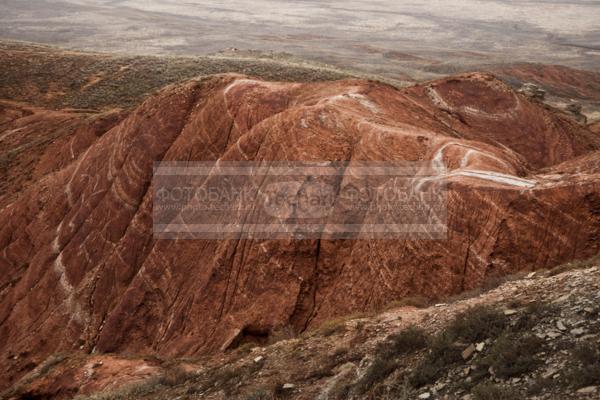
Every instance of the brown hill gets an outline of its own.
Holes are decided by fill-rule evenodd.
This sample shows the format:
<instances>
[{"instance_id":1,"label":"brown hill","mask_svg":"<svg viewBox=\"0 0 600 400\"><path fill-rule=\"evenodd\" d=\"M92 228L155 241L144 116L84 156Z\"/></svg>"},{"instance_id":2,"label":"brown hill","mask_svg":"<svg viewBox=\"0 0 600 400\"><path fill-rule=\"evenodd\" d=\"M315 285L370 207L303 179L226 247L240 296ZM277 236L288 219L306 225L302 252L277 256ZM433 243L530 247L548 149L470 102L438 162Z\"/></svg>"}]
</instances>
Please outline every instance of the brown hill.
<instances>
[{"instance_id":1,"label":"brown hill","mask_svg":"<svg viewBox=\"0 0 600 400\"><path fill-rule=\"evenodd\" d=\"M355 76L346 72L302 61L265 59L232 55L197 57L169 57L131 56L64 50L60 48L30 43L0 40L0 98L23 102L53 109L69 108L110 110L117 107L130 108L139 105L145 97L168 84L183 82L195 77L228 72L242 73L268 80L309 82L342 79Z\"/></svg>"},{"instance_id":2,"label":"brown hill","mask_svg":"<svg viewBox=\"0 0 600 400\"><path fill-rule=\"evenodd\" d=\"M300 333L336 316L379 309L388 303L409 296L441 297L480 286L488 278L523 270L551 267L564 261L592 256L600 250L600 138L565 116L526 99L489 74L467 74L402 90L370 81L345 81L306 84L265 82L238 75L222 75L165 88L126 116L113 113L100 119L72 113L48 113L8 104L3 107L0 141L8 150L34 134L47 139L57 126L72 126L68 134L32 147L31 156L17 152L2 173L6 184L0 204L0 268L5 272L0 278L0 369L5 387L53 353L62 351L148 353L174 356L208 354L248 341L264 342L281 329ZM448 240L297 240L226 240L218 241L154 240L152 234L152 166L158 160L327 160L420 161L428 163L448 185Z\"/></svg>"}]
</instances>

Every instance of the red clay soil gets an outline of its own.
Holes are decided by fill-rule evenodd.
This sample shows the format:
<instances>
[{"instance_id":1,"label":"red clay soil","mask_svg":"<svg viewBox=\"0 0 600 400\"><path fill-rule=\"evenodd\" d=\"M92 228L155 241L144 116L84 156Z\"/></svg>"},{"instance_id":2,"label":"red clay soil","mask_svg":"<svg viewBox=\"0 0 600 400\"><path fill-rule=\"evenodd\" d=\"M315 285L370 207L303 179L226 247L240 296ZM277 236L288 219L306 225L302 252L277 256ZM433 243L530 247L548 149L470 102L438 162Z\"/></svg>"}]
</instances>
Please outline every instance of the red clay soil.
<instances>
[{"instance_id":1,"label":"red clay soil","mask_svg":"<svg viewBox=\"0 0 600 400\"><path fill-rule=\"evenodd\" d=\"M225 348L235 339L258 340L287 327L298 332L316 327L329 318L354 312L374 310L405 296L420 295L436 298L476 287L489 277L525 270L550 267L569 260L588 257L600 251L600 137L565 116L530 101L488 74L469 74L401 90L370 81L343 81L313 84L269 83L234 75L222 75L161 90L124 118L113 115L102 124L93 119L39 149L35 160L4 169L2 181L7 181L0 210L0 385L3 389L55 352L121 352L178 356L208 354ZM219 160L407 160L428 162L449 185L448 240L298 240L154 240L152 233L153 163L162 160ZM7 139L19 143L26 135L48 135L76 118L72 115L46 114L5 105L0 133L0 146L8 147ZM29 164L35 173L22 169Z\"/></svg>"},{"instance_id":2,"label":"red clay soil","mask_svg":"<svg viewBox=\"0 0 600 400\"><path fill-rule=\"evenodd\" d=\"M0 208L15 200L15 196L46 175L64 168L76 159L105 132L115 125L123 118L124 114L117 112L108 112L100 114L93 114L64 111L52 111L13 102L0 101L0 175L4 178L0 182Z\"/></svg>"},{"instance_id":3,"label":"red clay soil","mask_svg":"<svg viewBox=\"0 0 600 400\"><path fill-rule=\"evenodd\" d=\"M500 77L508 81L517 83L532 82L542 86L552 94L561 97L583 100L600 101L600 72L573 69L568 67L557 65L525 64L516 64L508 66L503 66L491 68L490 71Z\"/></svg>"},{"instance_id":4,"label":"red clay soil","mask_svg":"<svg viewBox=\"0 0 600 400\"><path fill-rule=\"evenodd\" d=\"M108 392L124 386L138 384L151 378L156 378L161 370L160 363L157 359L147 358L134 359L108 355L94 355L90 356L78 355L68 357L60 355L51 357L21 380L22 387L18 395L14 398L53 399L69 399L79 395L87 395L98 392Z\"/></svg>"}]
</instances>

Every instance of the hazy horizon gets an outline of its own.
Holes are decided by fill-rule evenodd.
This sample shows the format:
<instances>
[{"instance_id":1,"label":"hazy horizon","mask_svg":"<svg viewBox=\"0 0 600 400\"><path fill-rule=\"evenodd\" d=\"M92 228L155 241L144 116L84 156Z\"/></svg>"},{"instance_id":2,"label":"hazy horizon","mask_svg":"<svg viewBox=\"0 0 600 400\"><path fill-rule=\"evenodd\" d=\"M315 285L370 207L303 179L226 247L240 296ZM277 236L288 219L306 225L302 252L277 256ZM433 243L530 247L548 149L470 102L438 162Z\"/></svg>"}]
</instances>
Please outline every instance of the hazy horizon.
<instances>
[{"instance_id":1,"label":"hazy horizon","mask_svg":"<svg viewBox=\"0 0 600 400\"><path fill-rule=\"evenodd\" d=\"M529 1L495 0L414 1L407 3L390 0L370 1L310 1L301 2L268 0L231 2L199 0L178 1L138 0L33 0L25 2L18 0L3 0L0 4L0 37L52 44L72 48L139 54L174 55L205 55L229 48L281 52L333 64L376 72L400 64L452 64L527 61L560 64L591 69L600 69L600 6L598 1L538 0Z\"/></svg>"}]
</instances>

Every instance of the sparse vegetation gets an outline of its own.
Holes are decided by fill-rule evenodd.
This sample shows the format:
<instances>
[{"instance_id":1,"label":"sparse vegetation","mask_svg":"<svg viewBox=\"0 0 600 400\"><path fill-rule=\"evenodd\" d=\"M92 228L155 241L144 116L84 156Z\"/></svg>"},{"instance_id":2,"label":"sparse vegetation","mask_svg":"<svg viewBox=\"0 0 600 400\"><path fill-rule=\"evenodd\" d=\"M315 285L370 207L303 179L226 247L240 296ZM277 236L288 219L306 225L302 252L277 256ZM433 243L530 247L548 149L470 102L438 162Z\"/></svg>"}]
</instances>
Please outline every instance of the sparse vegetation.
<instances>
[{"instance_id":1,"label":"sparse vegetation","mask_svg":"<svg viewBox=\"0 0 600 400\"><path fill-rule=\"evenodd\" d=\"M388 377L398 366L396 361L389 359L379 358L379 357L374 360L356 386L356 388L360 393L364 393L373 387L377 383Z\"/></svg>"},{"instance_id":2,"label":"sparse vegetation","mask_svg":"<svg viewBox=\"0 0 600 400\"><path fill-rule=\"evenodd\" d=\"M196 77L229 72L244 74L269 80L307 82L335 80L351 77L347 73L317 65L311 66L273 60L252 58L200 57L113 56L104 54L66 52L50 47L29 45L22 43L1 42L0 47L0 90L0 98L24 101L45 107L56 108L101 109L117 107L128 108L140 103L144 97L167 85L184 81Z\"/></svg>"},{"instance_id":3,"label":"sparse vegetation","mask_svg":"<svg viewBox=\"0 0 600 400\"><path fill-rule=\"evenodd\" d=\"M571 270L580 269L584 269L592 267L600 264L600 253L587 259L577 260L570 262L562 264L554 268L549 271L549 276L554 276Z\"/></svg>"},{"instance_id":4,"label":"sparse vegetation","mask_svg":"<svg viewBox=\"0 0 600 400\"><path fill-rule=\"evenodd\" d=\"M68 357L64 354L54 354L46 359L39 367L36 372L36 376L39 377L46 376L55 367L62 362Z\"/></svg>"},{"instance_id":5,"label":"sparse vegetation","mask_svg":"<svg viewBox=\"0 0 600 400\"><path fill-rule=\"evenodd\" d=\"M342 333L346 331L346 325L345 327L346 319L336 319L327 321L321 325L318 329L318 333L325 337L330 336L336 334Z\"/></svg>"},{"instance_id":6,"label":"sparse vegetation","mask_svg":"<svg viewBox=\"0 0 600 400\"><path fill-rule=\"evenodd\" d=\"M539 377L533 381L527 388L527 394L533 396L539 395L546 388L552 387L553 383L551 379L546 379L542 377Z\"/></svg>"},{"instance_id":7,"label":"sparse vegetation","mask_svg":"<svg viewBox=\"0 0 600 400\"><path fill-rule=\"evenodd\" d=\"M176 366L166 369L158 379L158 383L164 386L175 386L180 385L185 383L191 379L196 376L196 374L184 370L179 367Z\"/></svg>"},{"instance_id":8,"label":"sparse vegetation","mask_svg":"<svg viewBox=\"0 0 600 400\"><path fill-rule=\"evenodd\" d=\"M429 347L429 352L421 362L417 366L414 370L410 378L410 383L415 387L420 387L427 384L435 382L447 368L461 360L461 348L454 343L454 338L448 331L444 331L432 338Z\"/></svg>"},{"instance_id":9,"label":"sparse vegetation","mask_svg":"<svg viewBox=\"0 0 600 400\"><path fill-rule=\"evenodd\" d=\"M391 335L383 342L378 345L378 353L382 355L386 355L389 357L395 357L425 348L428 342L428 336L422 329L412 326L411 326L406 329L398 333Z\"/></svg>"},{"instance_id":10,"label":"sparse vegetation","mask_svg":"<svg viewBox=\"0 0 600 400\"><path fill-rule=\"evenodd\" d=\"M360 393L364 393L378 386L376 385L384 380L400 366L399 357L403 356L422 349L426 347L428 342L428 337L424 330L411 326L395 334L388 336L385 341L378 344L375 358L361 379L355 384L355 389ZM385 390L389 390L386 385Z\"/></svg>"},{"instance_id":11,"label":"sparse vegetation","mask_svg":"<svg viewBox=\"0 0 600 400\"><path fill-rule=\"evenodd\" d=\"M253 342L249 342L241 345L236 348L235 347L235 352L241 356L245 356L251 352L253 348L257 347L257 344Z\"/></svg>"},{"instance_id":12,"label":"sparse vegetation","mask_svg":"<svg viewBox=\"0 0 600 400\"><path fill-rule=\"evenodd\" d=\"M399 382L390 385L387 389L387 393L384 393L384 396L382 396L382 399L406 400L410 400L415 398L413 389L407 377L403 377Z\"/></svg>"},{"instance_id":13,"label":"sparse vegetation","mask_svg":"<svg viewBox=\"0 0 600 400\"><path fill-rule=\"evenodd\" d=\"M422 296L409 296L390 303L383 310L389 310L404 307L426 308L431 304L430 300Z\"/></svg>"},{"instance_id":14,"label":"sparse vegetation","mask_svg":"<svg viewBox=\"0 0 600 400\"><path fill-rule=\"evenodd\" d=\"M281 341L286 340L293 339L297 336L291 326L286 326L281 328L274 330L269 334L268 340L268 344L274 344Z\"/></svg>"},{"instance_id":15,"label":"sparse vegetation","mask_svg":"<svg viewBox=\"0 0 600 400\"><path fill-rule=\"evenodd\" d=\"M543 341L535 336L528 335L522 336L515 333L503 333L494 343L488 355L482 362L485 367L492 367L496 375L501 378L507 378L520 376L533 371L539 366L541 361L535 355L540 351Z\"/></svg>"},{"instance_id":16,"label":"sparse vegetation","mask_svg":"<svg viewBox=\"0 0 600 400\"><path fill-rule=\"evenodd\" d=\"M493 275L486 277L480 286L451 296L444 299L445 302L452 303L468 299L474 298L495 289L508 282L509 282L524 278L525 274L524 270L516 273L508 275Z\"/></svg>"},{"instance_id":17,"label":"sparse vegetation","mask_svg":"<svg viewBox=\"0 0 600 400\"><path fill-rule=\"evenodd\" d=\"M316 362L312 363L308 372L299 374L297 378L304 380L317 380L335 375L334 369L339 365L346 362L362 360L362 355L352 352L347 347L342 347L336 349L331 353L321 358Z\"/></svg>"},{"instance_id":18,"label":"sparse vegetation","mask_svg":"<svg viewBox=\"0 0 600 400\"><path fill-rule=\"evenodd\" d=\"M411 376L410 381L413 386L418 387L435 382L441 375L451 367L462 360L461 352L464 347L460 342L470 343L496 337L500 334L507 324L507 319L499 310L486 306L477 306L457 315L446 329L431 339L429 346L429 352L414 370Z\"/></svg>"},{"instance_id":19,"label":"sparse vegetation","mask_svg":"<svg viewBox=\"0 0 600 400\"><path fill-rule=\"evenodd\" d=\"M332 355L332 358L336 359L345 358L349 352L349 349L346 347L339 347L337 348L336 348Z\"/></svg>"},{"instance_id":20,"label":"sparse vegetation","mask_svg":"<svg viewBox=\"0 0 600 400\"><path fill-rule=\"evenodd\" d=\"M244 400L270 400L274 397L271 394L264 389L259 389L249 394L245 397L244 396Z\"/></svg>"},{"instance_id":21,"label":"sparse vegetation","mask_svg":"<svg viewBox=\"0 0 600 400\"><path fill-rule=\"evenodd\" d=\"M164 388L160 383L158 379L150 379L142 383L135 384L116 390L108 391L90 396L76 396L74 400L132 400L141 398Z\"/></svg>"},{"instance_id":22,"label":"sparse vegetation","mask_svg":"<svg viewBox=\"0 0 600 400\"><path fill-rule=\"evenodd\" d=\"M349 382L342 382L337 385L334 388L331 393L331 398L337 400L344 400L348 398L348 394L349 394L352 388L352 384Z\"/></svg>"},{"instance_id":23,"label":"sparse vegetation","mask_svg":"<svg viewBox=\"0 0 600 400\"><path fill-rule=\"evenodd\" d=\"M200 388L192 384L197 377L198 375L192 372L186 371L176 365L163 365L163 370L160 375L146 380L140 383L133 384L117 389L90 396L77 396L74 400L136 400L142 397L150 395L157 392L167 390L174 387L181 386L185 384L191 384L186 390L190 394L198 392Z\"/></svg>"},{"instance_id":24,"label":"sparse vegetation","mask_svg":"<svg viewBox=\"0 0 600 400\"><path fill-rule=\"evenodd\" d=\"M514 389L510 387L485 382L478 385L473 389L473 396L474 400L521 400L523 397Z\"/></svg>"},{"instance_id":25,"label":"sparse vegetation","mask_svg":"<svg viewBox=\"0 0 600 400\"><path fill-rule=\"evenodd\" d=\"M355 313L346 316L332 319L324 322L319 327L316 331L311 332L311 334L316 334L324 336L329 336L342 333L346 331L346 323L353 320L365 318L374 314L360 313Z\"/></svg>"},{"instance_id":26,"label":"sparse vegetation","mask_svg":"<svg viewBox=\"0 0 600 400\"><path fill-rule=\"evenodd\" d=\"M35 369L22 381L12 388L0 393L0 399L16 397L22 398L26 398L26 386L31 382L44 377L51 373L54 369L56 367L64 361L68 359L68 355L62 353L58 353L50 356ZM28 369L34 369L36 364L28 365Z\"/></svg>"},{"instance_id":27,"label":"sparse vegetation","mask_svg":"<svg viewBox=\"0 0 600 400\"><path fill-rule=\"evenodd\" d=\"M464 340L470 343L498 336L507 325L507 318L499 310L489 306L476 306L458 315L446 330L452 338Z\"/></svg>"},{"instance_id":28,"label":"sparse vegetation","mask_svg":"<svg viewBox=\"0 0 600 400\"><path fill-rule=\"evenodd\" d=\"M515 324L511 329L514 331L528 331L538 324L546 318L555 314L557 311L556 307L551 304L548 304L536 301L528 304L525 308L524 312L520 315Z\"/></svg>"},{"instance_id":29,"label":"sparse vegetation","mask_svg":"<svg viewBox=\"0 0 600 400\"><path fill-rule=\"evenodd\" d=\"M239 371L233 370L235 369L227 367L213 371L200 382L204 390L205 389L218 386L223 387L227 387L230 381L234 379L239 375Z\"/></svg>"},{"instance_id":30,"label":"sparse vegetation","mask_svg":"<svg viewBox=\"0 0 600 400\"><path fill-rule=\"evenodd\" d=\"M600 384L600 342L593 340L589 340L578 345L573 352L574 364L566 374L566 384L567 384L576 388Z\"/></svg>"},{"instance_id":31,"label":"sparse vegetation","mask_svg":"<svg viewBox=\"0 0 600 400\"><path fill-rule=\"evenodd\" d=\"M328 363L317 366L309 371L303 378L307 380L319 380L328 377L335 376L335 372L332 370L337 366L331 363Z\"/></svg>"},{"instance_id":32,"label":"sparse vegetation","mask_svg":"<svg viewBox=\"0 0 600 400\"><path fill-rule=\"evenodd\" d=\"M374 320L349 321L360 317L356 315L329 321L311 334L271 346L259 353L265 357L257 363L249 352L254 345L232 351L228 360L198 374L188 374L179 365L193 365L195 360L172 362L161 360L162 374L143 383L90 397L80 397L90 400L119 400L209 397L219 392L230 398L246 400L270 400L292 398L294 393L324 393L322 388L327 388L327 398L340 400L350 398L409 400L425 392L432 393L432 384L445 383L434 397L470 393L472 400L516 400L535 396L546 397L600 384L600 345L591 339L575 346L573 340L584 335L569 335L569 329L582 326L564 312L575 312L595 322L584 325L585 333L592 334L598 329L595 320L597 306L588 299L574 309L561 293L561 302L545 297L533 301L531 296L502 300L500 309L490 306L477 306L464 310L444 325L432 325L443 329L433 336L417 326L411 326L390 335L376 345L375 354L371 353L372 342L364 346L374 331ZM558 315L567 327L560 336L548 342L533 335L556 329ZM461 354L466 348L485 342L468 357ZM551 352L550 364L542 367L542 351ZM298 385L298 389L285 388L283 382ZM373 361L366 364L364 356L370 353ZM516 309L517 313L505 313L502 309ZM322 340L329 346L321 346ZM575 301L575 295L568 298Z\"/></svg>"}]
</instances>

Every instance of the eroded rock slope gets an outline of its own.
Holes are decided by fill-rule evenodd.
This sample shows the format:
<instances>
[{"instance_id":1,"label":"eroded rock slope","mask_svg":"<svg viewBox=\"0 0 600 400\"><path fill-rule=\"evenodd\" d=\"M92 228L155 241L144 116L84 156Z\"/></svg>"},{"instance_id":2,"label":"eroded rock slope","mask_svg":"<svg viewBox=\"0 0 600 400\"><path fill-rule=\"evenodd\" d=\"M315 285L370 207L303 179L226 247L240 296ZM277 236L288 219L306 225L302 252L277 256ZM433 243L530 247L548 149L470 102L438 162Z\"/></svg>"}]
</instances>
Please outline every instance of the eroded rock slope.
<instances>
[{"instance_id":1,"label":"eroded rock slope","mask_svg":"<svg viewBox=\"0 0 600 400\"><path fill-rule=\"evenodd\" d=\"M221 75L163 89L126 116L117 114L89 121L80 116L54 114L45 116L57 123L75 118L83 126L58 141L36 147L42 171L23 178L25 172L9 162L3 177L21 183L19 190L7 184L0 198L0 373L6 386L56 351L152 353L170 356L209 354L248 341L262 342L281 328L302 332L338 315L378 309L399 298L416 295L437 298L476 287L490 277L522 270L550 267L569 260L588 257L600 251L600 137L567 117L526 99L489 74L468 74L400 90L368 80L302 84L265 82L238 75ZM448 239L367 241L292 240L154 240L152 233L152 168L155 161L218 160L328 160L419 161L428 163L448 185ZM13 104L3 108L0 146L39 131L31 128L37 121ZM45 133L53 125L39 125Z\"/></svg>"}]
</instances>

